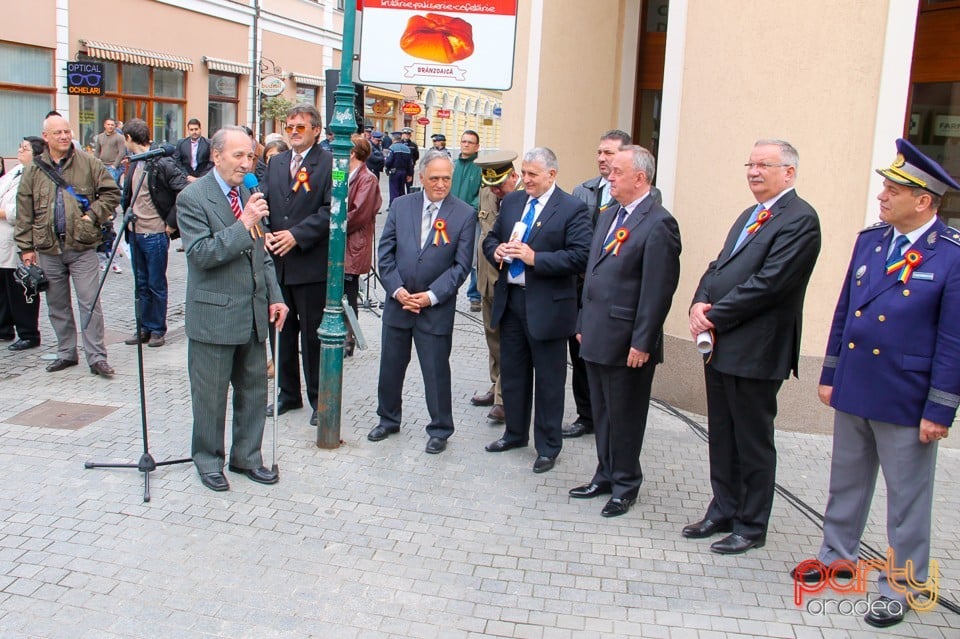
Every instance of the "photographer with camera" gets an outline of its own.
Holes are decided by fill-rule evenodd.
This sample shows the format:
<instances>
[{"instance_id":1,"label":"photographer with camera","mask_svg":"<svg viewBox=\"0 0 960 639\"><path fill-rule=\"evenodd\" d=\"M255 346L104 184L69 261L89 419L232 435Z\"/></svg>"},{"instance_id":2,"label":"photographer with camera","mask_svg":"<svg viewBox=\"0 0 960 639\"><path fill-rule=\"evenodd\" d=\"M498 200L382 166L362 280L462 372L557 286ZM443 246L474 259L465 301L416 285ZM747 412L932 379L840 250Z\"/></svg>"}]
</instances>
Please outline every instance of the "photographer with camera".
<instances>
[{"instance_id":1,"label":"photographer with camera","mask_svg":"<svg viewBox=\"0 0 960 639\"><path fill-rule=\"evenodd\" d=\"M115 370L107 363L102 310L96 297L99 280L99 266L95 251L101 240L101 225L108 220L120 202L120 189L100 160L74 149L72 130L68 121L59 115L50 115L43 122L43 138L49 148L24 171L17 198L16 242L25 266L40 265L49 281L47 296L48 315L58 340L57 358L46 367L47 372L56 372L78 364L76 325L71 304L70 279L73 284L79 305L84 350L91 373L111 378Z\"/></svg>"},{"instance_id":2,"label":"photographer with camera","mask_svg":"<svg viewBox=\"0 0 960 639\"><path fill-rule=\"evenodd\" d=\"M23 172L32 162L34 157L43 154L44 142L40 137L30 136L21 141L16 155L21 163L0 179L0 340L12 341L15 337L19 338L7 347L10 351L19 351L37 347L41 342L38 325L39 301L35 290L28 290L16 276L20 261L14 237L14 227L17 217L17 194Z\"/></svg>"}]
</instances>

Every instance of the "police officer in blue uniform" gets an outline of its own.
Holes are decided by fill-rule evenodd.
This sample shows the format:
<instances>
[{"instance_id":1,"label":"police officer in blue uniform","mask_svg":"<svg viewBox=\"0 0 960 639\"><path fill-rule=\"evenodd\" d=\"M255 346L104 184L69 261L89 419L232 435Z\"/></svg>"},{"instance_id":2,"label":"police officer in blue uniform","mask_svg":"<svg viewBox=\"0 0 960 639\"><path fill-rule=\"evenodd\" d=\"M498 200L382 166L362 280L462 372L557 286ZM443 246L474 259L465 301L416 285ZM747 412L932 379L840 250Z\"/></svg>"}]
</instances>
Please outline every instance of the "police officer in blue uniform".
<instances>
[{"instance_id":1,"label":"police officer in blue uniform","mask_svg":"<svg viewBox=\"0 0 960 639\"><path fill-rule=\"evenodd\" d=\"M385 154L385 167L389 176L389 197L390 205L397 198L406 194L406 185L413 182L414 160L407 145L399 141L395 141L389 149L389 153Z\"/></svg>"},{"instance_id":2,"label":"police officer in blue uniform","mask_svg":"<svg viewBox=\"0 0 960 639\"><path fill-rule=\"evenodd\" d=\"M879 467L883 470L888 493L887 534L894 572L881 571L878 578L880 597L863 618L870 626L885 627L901 622L908 607L924 607L930 602L916 597L928 580L931 516L938 440L947 437L960 401L960 256L960 232L944 224L936 215L942 196L949 189L960 189L960 185L940 166L904 139L897 140L898 155L890 167L876 171L884 177L883 189L878 196L881 222L859 233L834 316L820 380L819 399L836 410L829 496L825 516L823 541L817 559L804 562L792 572L795 580L822 583L828 565L838 560L857 561ZM851 570L835 568L834 573L854 577ZM912 561L912 570L901 572Z\"/></svg>"}]
</instances>

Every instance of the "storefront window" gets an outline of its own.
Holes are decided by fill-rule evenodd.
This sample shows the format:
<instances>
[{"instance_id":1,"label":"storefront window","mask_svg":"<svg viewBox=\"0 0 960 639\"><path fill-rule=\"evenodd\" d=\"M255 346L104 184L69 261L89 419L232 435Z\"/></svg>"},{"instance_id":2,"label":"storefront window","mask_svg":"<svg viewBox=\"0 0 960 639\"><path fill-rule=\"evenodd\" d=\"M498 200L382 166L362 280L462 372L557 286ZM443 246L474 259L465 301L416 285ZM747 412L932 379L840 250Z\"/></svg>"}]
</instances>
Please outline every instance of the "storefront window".
<instances>
[{"instance_id":1,"label":"storefront window","mask_svg":"<svg viewBox=\"0 0 960 639\"><path fill-rule=\"evenodd\" d=\"M177 98L184 98L184 76L182 72L176 70L162 69L154 69L154 95L159 96Z\"/></svg>"},{"instance_id":2,"label":"storefront window","mask_svg":"<svg viewBox=\"0 0 960 639\"><path fill-rule=\"evenodd\" d=\"M927 155L942 165L956 180L960 180L960 82L939 82L935 83L917 83L913 85L912 101L908 133L908 139L915 144ZM940 215L945 222L955 227L960 224L960 191L948 191L941 202Z\"/></svg>"},{"instance_id":3,"label":"storefront window","mask_svg":"<svg viewBox=\"0 0 960 639\"><path fill-rule=\"evenodd\" d=\"M171 103L158 103L154 105L153 139L156 144L175 144L181 137L181 132L185 130L184 113L183 105Z\"/></svg>"},{"instance_id":4,"label":"storefront window","mask_svg":"<svg viewBox=\"0 0 960 639\"><path fill-rule=\"evenodd\" d=\"M53 50L4 43L0 43L0 58L5 64L0 65L0 123L0 156L14 157L22 136L30 134L38 134L45 114L52 108L54 90L53 73Z\"/></svg>"},{"instance_id":5,"label":"storefront window","mask_svg":"<svg viewBox=\"0 0 960 639\"><path fill-rule=\"evenodd\" d=\"M150 95L150 81L149 79L150 67L138 65L124 64L122 68L123 77L122 78L124 92L129 94L142 95Z\"/></svg>"},{"instance_id":6,"label":"storefront window","mask_svg":"<svg viewBox=\"0 0 960 639\"><path fill-rule=\"evenodd\" d=\"M210 73L208 88L209 95L208 114L208 133L211 137L216 131L225 126L232 126L237 124L237 118L239 101L238 94L238 76L214 73Z\"/></svg>"},{"instance_id":7,"label":"storefront window","mask_svg":"<svg viewBox=\"0 0 960 639\"><path fill-rule=\"evenodd\" d=\"M296 100L298 104L307 104L315 106L317 105L317 91L316 87L308 86L297 86L296 91Z\"/></svg>"}]
</instances>

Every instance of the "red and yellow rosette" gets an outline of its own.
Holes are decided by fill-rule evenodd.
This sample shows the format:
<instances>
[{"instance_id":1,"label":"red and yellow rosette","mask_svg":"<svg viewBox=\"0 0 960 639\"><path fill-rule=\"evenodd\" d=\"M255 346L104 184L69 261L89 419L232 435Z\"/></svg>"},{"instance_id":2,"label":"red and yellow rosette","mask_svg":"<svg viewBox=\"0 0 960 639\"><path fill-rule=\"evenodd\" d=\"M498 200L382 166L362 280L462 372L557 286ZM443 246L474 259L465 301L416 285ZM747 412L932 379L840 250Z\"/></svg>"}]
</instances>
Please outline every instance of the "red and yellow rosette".
<instances>
[{"instance_id":1,"label":"red and yellow rosette","mask_svg":"<svg viewBox=\"0 0 960 639\"><path fill-rule=\"evenodd\" d=\"M904 262L903 266L898 278L902 283L907 283L911 276L913 271L922 263L923 259L922 254L915 250L909 250L904 256L902 261Z\"/></svg>"},{"instance_id":2,"label":"red and yellow rosette","mask_svg":"<svg viewBox=\"0 0 960 639\"><path fill-rule=\"evenodd\" d=\"M759 228L771 218L772 214L768 209L764 209L759 212L756 221L747 227L747 234L752 234L756 232Z\"/></svg>"},{"instance_id":3,"label":"red and yellow rosette","mask_svg":"<svg viewBox=\"0 0 960 639\"><path fill-rule=\"evenodd\" d=\"M306 168L301 166L295 177L294 183L292 187L292 192L297 192L302 185L306 192L310 192L311 188L308 182L309 178Z\"/></svg>"},{"instance_id":4,"label":"red and yellow rosette","mask_svg":"<svg viewBox=\"0 0 960 639\"><path fill-rule=\"evenodd\" d=\"M622 245L629 237L629 231L624 227L620 227L615 232L613 238L604 248L605 251L612 251L613 255L617 256Z\"/></svg>"},{"instance_id":5,"label":"red and yellow rosette","mask_svg":"<svg viewBox=\"0 0 960 639\"><path fill-rule=\"evenodd\" d=\"M444 245L449 243L449 238L447 233L445 220L439 218L434 222L435 235L433 241L433 246L438 246L442 242Z\"/></svg>"}]
</instances>

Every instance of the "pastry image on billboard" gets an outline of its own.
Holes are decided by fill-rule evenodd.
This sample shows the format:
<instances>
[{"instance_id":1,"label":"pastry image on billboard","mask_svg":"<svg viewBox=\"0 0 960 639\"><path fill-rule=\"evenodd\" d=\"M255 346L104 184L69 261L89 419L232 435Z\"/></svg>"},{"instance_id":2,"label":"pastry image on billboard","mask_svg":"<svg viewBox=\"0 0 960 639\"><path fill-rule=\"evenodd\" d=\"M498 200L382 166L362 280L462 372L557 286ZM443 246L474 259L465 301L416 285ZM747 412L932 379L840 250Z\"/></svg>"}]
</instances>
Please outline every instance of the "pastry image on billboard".
<instances>
[{"instance_id":1,"label":"pastry image on billboard","mask_svg":"<svg viewBox=\"0 0 960 639\"><path fill-rule=\"evenodd\" d=\"M400 40L402 50L412 56L422 59L447 64L468 58L474 53L473 29L470 23L458 18L428 12L425 16L416 15L411 17Z\"/></svg>"}]
</instances>

